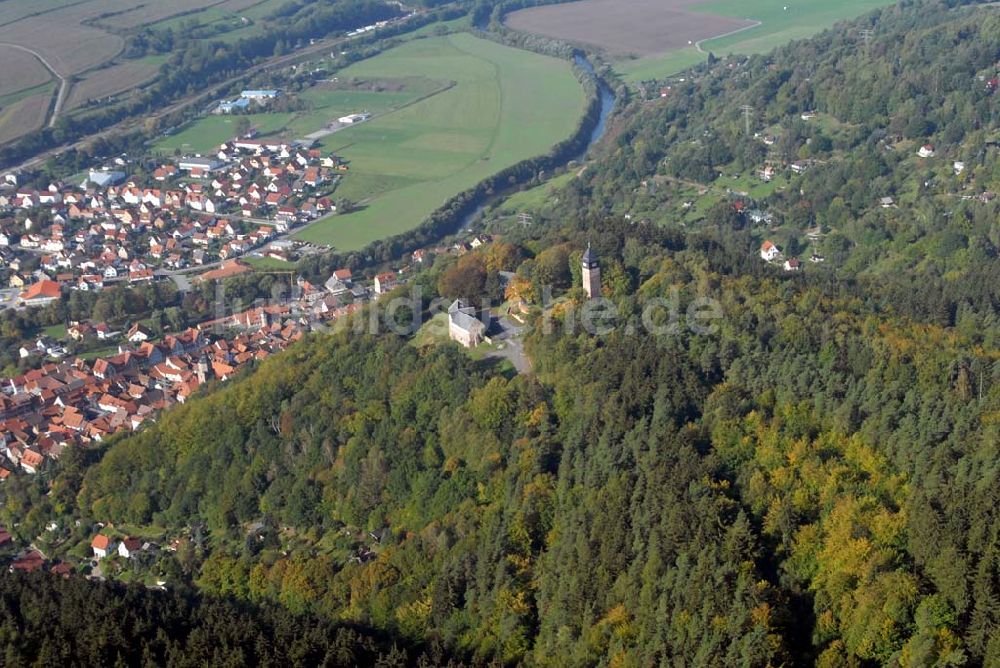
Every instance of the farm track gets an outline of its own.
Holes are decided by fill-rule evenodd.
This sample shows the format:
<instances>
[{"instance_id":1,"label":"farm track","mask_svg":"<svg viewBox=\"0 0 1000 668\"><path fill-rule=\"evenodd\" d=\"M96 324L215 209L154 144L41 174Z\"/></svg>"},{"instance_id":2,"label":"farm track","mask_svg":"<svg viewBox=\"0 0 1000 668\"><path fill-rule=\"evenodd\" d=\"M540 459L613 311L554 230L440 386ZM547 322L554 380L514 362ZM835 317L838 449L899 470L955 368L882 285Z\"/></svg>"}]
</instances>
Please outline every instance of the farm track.
<instances>
[{"instance_id":1,"label":"farm track","mask_svg":"<svg viewBox=\"0 0 1000 668\"><path fill-rule=\"evenodd\" d=\"M745 26L741 28L722 34L700 40L695 44L697 51L703 54L707 54L709 52L704 51L702 47L703 43L720 39L723 39L764 25L762 21L756 21L751 25Z\"/></svg>"},{"instance_id":2,"label":"farm track","mask_svg":"<svg viewBox=\"0 0 1000 668\"><path fill-rule=\"evenodd\" d=\"M70 84L69 80L58 73L48 60L38 52L22 45L5 42L0 42L0 46L16 49L30 54L36 58L60 83L58 94L49 120L48 127L53 127L57 120L67 97L70 88Z\"/></svg>"},{"instance_id":3,"label":"farm track","mask_svg":"<svg viewBox=\"0 0 1000 668\"><path fill-rule=\"evenodd\" d=\"M471 57L489 64L493 70L493 79L496 83L498 95L498 109L497 122L491 135L490 140L484 151L483 157L473 159L466 167L470 167L480 161L485 157L488 158L493 150L499 135L502 123L504 100L504 94L500 68L498 64L484 59L469 51L456 46L457 50Z\"/></svg>"}]
</instances>

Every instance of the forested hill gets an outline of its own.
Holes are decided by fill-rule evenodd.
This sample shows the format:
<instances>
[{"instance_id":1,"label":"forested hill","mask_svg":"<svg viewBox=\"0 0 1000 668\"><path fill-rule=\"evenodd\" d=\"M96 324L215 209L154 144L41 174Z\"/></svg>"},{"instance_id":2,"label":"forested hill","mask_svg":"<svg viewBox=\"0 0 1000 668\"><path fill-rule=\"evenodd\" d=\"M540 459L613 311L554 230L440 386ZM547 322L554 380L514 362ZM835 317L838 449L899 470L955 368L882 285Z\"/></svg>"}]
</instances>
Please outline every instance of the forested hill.
<instances>
[{"instance_id":1,"label":"forested hill","mask_svg":"<svg viewBox=\"0 0 1000 668\"><path fill-rule=\"evenodd\" d=\"M518 376L449 344L387 334L315 334L257 369L162 416L157 424L94 451L70 451L44 476L13 476L0 486L0 520L18 540L72 561L88 554L96 523L110 536L137 535L166 547L150 559L102 561L103 574L123 580L184 582L231 602L376 631L408 647L436 647L433 661L564 666L1000 666L1000 375L995 200L980 196L997 175L993 85L1000 45L997 11L924 2L892 8L767 56L716 62L673 82L667 97L626 110L614 145L538 209L533 226L498 224L504 238L459 258L441 256L414 278L428 297L497 297L500 270L516 272L510 289L536 305L543 286L554 286L557 302L527 337L535 372ZM601 336L584 332L573 315L583 305L579 256L589 242L601 261L603 289L619 313L618 326ZM789 273L758 255L761 240L772 237L788 252L825 254L826 260ZM696 331L683 316L696 299L713 299L721 316ZM765 163L808 163L801 175L786 171L768 184L744 181ZM752 207L774 213L770 224L749 221ZM363 633L357 640L365 661L377 654ZM747 135L740 104L757 108ZM677 328L666 327L671 302L682 317ZM917 158L918 147L933 143L936 158ZM876 31L866 46L857 36L864 25Z\"/></svg>"},{"instance_id":2,"label":"forested hill","mask_svg":"<svg viewBox=\"0 0 1000 668\"><path fill-rule=\"evenodd\" d=\"M995 222L1000 211L1000 111L997 104L1000 12L989 3L905 2L765 55L721 60L666 83L668 96L635 108L604 159L569 189L569 209L596 217L627 215L695 232L726 229L721 241L746 259L728 270L762 272L751 253L767 238L806 263L814 252L826 259L825 270L841 279L863 280L865 288L886 293L886 304L915 317L952 325L969 307L987 314L1000 300L996 255L1000 237ZM737 202L770 215L768 222L755 221L734 211ZM933 147L934 156L922 159L917 153L924 144ZM766 166L775 170L769 183L760 176ZM913 299L916 288L927 297ZM741 107L751 107L748 119Z\"/></svg>"},{"instance_id":3,"label":"forested hill","mask_svg":"<svg viewBox=\"0 0 1000 668\"><path fill-rule=\"evenodd\" d=\"M150 591L142 587L92 583L80 578L60 578L47 574L0 577L0 625L3 640L2 663L11 668L26 666L198 666L339 666L378 665L385 668L419 664L427 666L446 665L439 650L409 648L378 634L307 616L292 614L276 606L257 608L236 602L187 593Z\"/></svg>"}]
</instances>

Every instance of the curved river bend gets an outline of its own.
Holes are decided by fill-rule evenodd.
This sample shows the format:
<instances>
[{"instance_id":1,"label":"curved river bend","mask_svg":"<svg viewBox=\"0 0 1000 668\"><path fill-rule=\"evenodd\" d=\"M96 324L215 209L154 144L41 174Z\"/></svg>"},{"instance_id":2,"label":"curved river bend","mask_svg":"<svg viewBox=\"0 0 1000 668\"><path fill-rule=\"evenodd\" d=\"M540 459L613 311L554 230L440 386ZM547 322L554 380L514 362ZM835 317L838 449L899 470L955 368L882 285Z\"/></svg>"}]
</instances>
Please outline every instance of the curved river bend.
<instances>
[{"instance_id":1,"label":"curved river bend","mask_svg":"<svg viewBox=\"0 0 1000 668\"><path fill-rule=\"evenodd\" d=\"M584 149L577 155L569 159L560 166L564 166L574 160L578 161L583 159L590 150L603 136L607 127L607 120L616 102L614 93L604 81L597 78L600 101L600 109L598 120ZM492 204L510 195L512 191L505 191L495 194L488 198L463 218L459 229L467 230L478 220L485 209ZM579 53L574 56L575 64L596 78L596 73L594 67L586 57Z\"/></svg>"}]
</instances>

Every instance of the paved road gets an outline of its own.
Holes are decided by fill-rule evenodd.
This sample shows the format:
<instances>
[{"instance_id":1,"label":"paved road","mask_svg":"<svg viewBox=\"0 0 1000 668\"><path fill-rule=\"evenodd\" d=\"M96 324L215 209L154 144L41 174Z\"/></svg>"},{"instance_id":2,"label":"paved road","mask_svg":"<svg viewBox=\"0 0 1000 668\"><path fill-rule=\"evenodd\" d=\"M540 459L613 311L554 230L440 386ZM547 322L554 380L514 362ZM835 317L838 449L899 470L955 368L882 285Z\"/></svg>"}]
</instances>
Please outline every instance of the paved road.
<instances>
[{"instance_id":1,"label":"paved road","mask_svg":"<svg viewBox=\"0 0 1000 668\"><path fill-rule=\"evenodd\" d=\"M6 310L8 308L15 308L17 304L17 295L19 294L19 290L15 288L8 289L4 289L0 290L0 311Z\"/></svg>"},{"instance_id":2,"label":"paved road","mask_svg":"<svg viewBox=\"0 0 1000 668\"><path fill-rule=\"evenodd\" d=\"M491 337L494 342L493 349L485 356L494 359L506 359L511 363L519 374L531 373L532 367L530 360L524 351L523 342L521 338L525 330L523 326L506 317L500 317L495 320L496 325L501 331Z\"/></svg>"}]
</instances>

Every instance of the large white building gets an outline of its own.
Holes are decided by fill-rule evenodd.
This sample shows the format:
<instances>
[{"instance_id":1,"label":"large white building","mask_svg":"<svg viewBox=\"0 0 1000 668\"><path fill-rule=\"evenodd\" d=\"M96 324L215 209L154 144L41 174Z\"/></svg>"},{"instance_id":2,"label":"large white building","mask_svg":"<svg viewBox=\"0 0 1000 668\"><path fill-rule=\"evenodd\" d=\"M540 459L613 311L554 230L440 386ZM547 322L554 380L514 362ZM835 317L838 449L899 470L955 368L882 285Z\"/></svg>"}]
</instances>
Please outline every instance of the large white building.
<instances>
[{"instance_id":1,"label":"large white building","mask_svg":"<svg viewBox=\"0 0 1000 668\"><path fill-rule=\"evenodd\" d=\"M460 299L456 299L448 309L449 331L449 338L466 347L473 347L482 343L485 339L486 327L483 322L476 317L476 309Z\"/></svg>"},{"instance_id":2,"label":"large white building","mask_svg":"<svg viewBox=\"0 0 1000 668\"><path fill-rule=\"evenodd\" d=\"M267 90L246 90L242 91L240 97L256 101L263 101L273 99L279 96L280 92L281 91L269 89Z\"/></svg>"},{"instance_id":3,"label":"large white building","mask_svg":"<svg viewBox=\"0 0 1000 668\"><path fill-rule=\"evenodd\" d=\"M354 124L363 122L371 118L372 114L367 112L359 113L352 114L338 118L338 122L345 124Z\"/></svg>"},{"instance_id":4,"label":"large white building","mask_svg":"<svg viewBox=\"0 0 1000 668\"><path fill-rule=\"evenodd\" d=\"M215 158L197 157L184 157L178 163L178 169L185 171L190 171L196 169L200 169L207 172L216 170L224 166L224 163Z\"/></svg>"}]
</instances>

